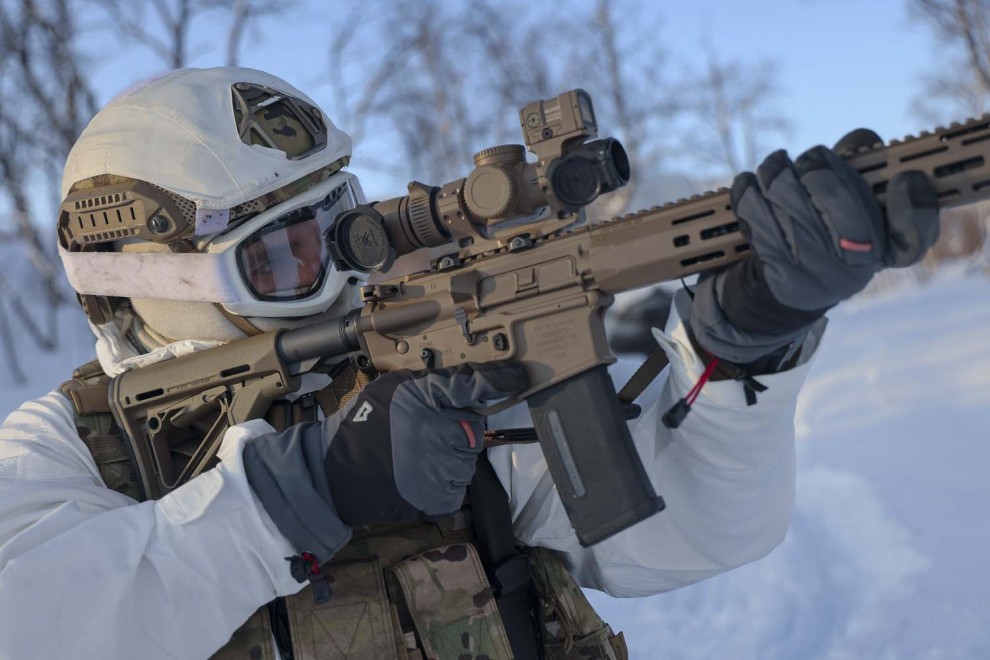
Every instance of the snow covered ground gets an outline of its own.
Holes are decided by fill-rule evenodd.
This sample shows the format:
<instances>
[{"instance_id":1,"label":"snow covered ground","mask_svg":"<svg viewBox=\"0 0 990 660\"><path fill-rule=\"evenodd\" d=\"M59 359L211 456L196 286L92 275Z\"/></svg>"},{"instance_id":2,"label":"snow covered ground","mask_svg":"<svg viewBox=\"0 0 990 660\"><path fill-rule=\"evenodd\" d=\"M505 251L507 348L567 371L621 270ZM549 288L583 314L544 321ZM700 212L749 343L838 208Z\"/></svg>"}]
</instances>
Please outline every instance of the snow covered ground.
<instances>
[{"instance_id":1,"label":"snow covered ground","mask_svg":"<svg viewBox=\"0 0 990 660\"><path fill-rule=\"evenodd\" d=\"M922 659L990 658L990 278L960 269L943 273L927 284L845 304L830 314L832 322L800 400L796 423L798 439L798 478L796 506L788 538L765 559L689 588L642 600L615 600L597 593L588 594L607 620L625 631L632 658L687 658L778 659L845 658Z\"/></svg>"},{"instance_id":2,"label":"snow covered ground","mask_svg":"<svg viewBox=\"0 0 990 660\"><path fill-rule=\"evenodd\" d=\"M842 658L925 659L990 658L990 288L990 278L958 269L943 273L929 283L846 304L832 313L832 324L803 394L797 417L799 465L796 509L787 541L765 559L718 578L682 590L646 599L617 601L596 593L590 595L613 626L625 630L633 658L680 658L781 659ZM0 418L25 399L46 392L67 377L72 367L91 358L92 342L76 311L62 320L64 355L34 355L26 344L24 357L34 376L24 388L0 379Z\"/></svg>"}]
</instances>

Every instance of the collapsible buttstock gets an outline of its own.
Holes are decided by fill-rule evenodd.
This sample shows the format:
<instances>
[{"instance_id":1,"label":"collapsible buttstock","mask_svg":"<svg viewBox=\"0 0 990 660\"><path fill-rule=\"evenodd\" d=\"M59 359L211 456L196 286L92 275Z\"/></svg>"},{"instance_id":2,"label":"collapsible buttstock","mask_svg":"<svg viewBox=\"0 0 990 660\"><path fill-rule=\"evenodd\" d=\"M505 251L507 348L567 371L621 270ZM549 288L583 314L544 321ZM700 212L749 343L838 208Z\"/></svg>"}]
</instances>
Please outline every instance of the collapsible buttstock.
<instances>
[{"instance_id":1,"label":"collapsible buttstock","mask_svg":"<svg viewBox=\"0 0 990 660\"><path fill-rule=\"evenodd\" d=\"M553 480L581 544L590 546L664 509L663 500L655 492L635 448L610 376L603 364L530 396L528 402L536 431Z\"/></svg>"}]
</instances>

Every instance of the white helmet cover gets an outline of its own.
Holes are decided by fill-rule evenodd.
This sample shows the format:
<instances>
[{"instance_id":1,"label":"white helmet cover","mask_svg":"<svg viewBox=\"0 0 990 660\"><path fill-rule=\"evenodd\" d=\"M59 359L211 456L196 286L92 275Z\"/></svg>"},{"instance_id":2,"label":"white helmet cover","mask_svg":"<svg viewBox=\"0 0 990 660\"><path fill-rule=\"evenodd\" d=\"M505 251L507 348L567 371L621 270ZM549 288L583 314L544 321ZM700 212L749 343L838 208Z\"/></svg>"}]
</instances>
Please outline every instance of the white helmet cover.
<instances>
[{"instance_id":1,"label":"white helmet cover","mask_svg":"<svg viewBox=\"0 0 990 660\"><path fill-rule=\"evenodd\" d=\"M324 114L327 131L327 144L324 148L300 160L291 160L282 152L271 148L244 143L239 136L233 114L233 84L244 82L264 86L301 99L314 106L315 102L296 88L274 76L257 70L232 67L209 69L182 69L122 93L101 110L84 130L67 157L62 180L61 197L66 197L72 184L98 175L113 174L152 183L192 201L201 209L224 210L252 200L350 155L351 143L348 135L334 126Z\"/></svg>"},{"instance_id":2,"label":"white helmet cover","mask_svg":"<svg viewBox=\"0 0 990 660\"><path fill-rule=\"evenodd\" d=\"M309 97L276 76L252 69L226 67L211 69L187 69L176 71L129 89L111 101L88 125L68 155L62 181L62 196L65 200L74 184L106 174L151 183L195 204L195 231L199 253L170 253L157 250L129 253L59 249L71 284L81 295L219 302L232 314L268 317L296 317L319 313L332 304L350 273L338 273L331 265L318 290L290 301L263 300L251 293L238 278L232 260L235 239L244 237L302 205L311 205L342 185L349 190L349 205L365 202L358 181L346 171L324 178L350 159L350 138L334 126ZM270 113L272 101L284 98L308 104L307 112L316 116L321 129L320 142L304 152L290 155L273 145L248 144L244 133L251 128L251 110ZM226 232L231 209L263 199L274 199L297 187L299 194L279 202ZM262 96L248 108L244 98L260 88L276 96Z\"/></svg>"}]
</instances>

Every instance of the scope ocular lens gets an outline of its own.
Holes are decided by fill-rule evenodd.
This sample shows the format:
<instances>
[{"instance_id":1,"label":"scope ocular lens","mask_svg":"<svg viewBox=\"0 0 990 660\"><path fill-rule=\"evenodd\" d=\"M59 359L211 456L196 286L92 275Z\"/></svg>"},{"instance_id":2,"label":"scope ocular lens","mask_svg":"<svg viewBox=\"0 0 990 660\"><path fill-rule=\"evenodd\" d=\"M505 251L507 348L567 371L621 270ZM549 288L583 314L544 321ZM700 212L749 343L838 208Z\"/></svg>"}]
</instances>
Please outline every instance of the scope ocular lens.
<instances>
[{"instance_id":1,"label":"scope ocular lens","mask_svg":"<svg viewBox=\"0 0 990 660\"><path fill-rule=\"evenodd\" d=\"M352 270L366 273L384 270L391 266L393 253L382 216L372 208L365 206L360 206L352 210L346 211L339 215L332 229L327 235L328 246L339 270Z\"/></svg>"},{"instance_id":2,"label":"scope ocular lens","mask_svg":"<svg viewBox=\"0 0 990 660\"><path fill-rule=\"evenodd\" d=\"M558 198L566 204L577 207L582 207L592 202L598 196L600 188L600 180L598 168L594 162L582 157L573 157L562 160L554 170L551 183Z\"/></svg>"}]
</instances>

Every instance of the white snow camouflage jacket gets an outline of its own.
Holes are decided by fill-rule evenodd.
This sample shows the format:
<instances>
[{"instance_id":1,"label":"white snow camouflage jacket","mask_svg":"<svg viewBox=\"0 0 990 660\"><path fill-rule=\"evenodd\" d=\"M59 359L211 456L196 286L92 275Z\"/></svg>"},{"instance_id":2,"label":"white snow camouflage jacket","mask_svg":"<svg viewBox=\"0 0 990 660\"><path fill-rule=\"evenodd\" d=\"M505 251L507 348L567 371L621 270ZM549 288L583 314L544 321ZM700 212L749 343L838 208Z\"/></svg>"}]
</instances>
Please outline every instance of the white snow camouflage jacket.
<instances>
[{"instance_id":1,"label":"white snow camouflage jacket","mask_svg":"<svg viewBox=\"0 0 990 660\"><path fill-rule=\"evenodd\" d=\"M291 577L286 557L296 554L255 499L245 477L240 451L251 437L273 431L265 422L256 420L232 428L225 437L219 465L157 501L138 503L105 487L90 453L77 436L70 402L57 392L23 404L0 427L0 659L57 658L144 659L209 657L259 607L278 596L292 595L304 586ZM642 396L644 412L631 426L633 438L657 490L668 504L664 511L589 549L580 546L557 496L538 445L503 446L489 450L489 456L509 496L516 534L523 543L561 550L579 584L623 597L646 596L684 586L762 557L784 539L792 509L795 469L793 416L797 398L817 336L809 339L800 364L787 372L758 377L768 387L755 406L746 406L742 385L732 381L709 382L681 427L672 431L660 424L660 416L697 381L704 367L690 345L681 316L686 316L683 300L680 316L674 308L665 332L653 331L671 360L667 378ZM635 365L619 365L612 377L621 384ZM492 428L518 426L519 420L494 417ZM510 417L529 414L519 407L502 414Z\"/></svg>"}]
</instances>

